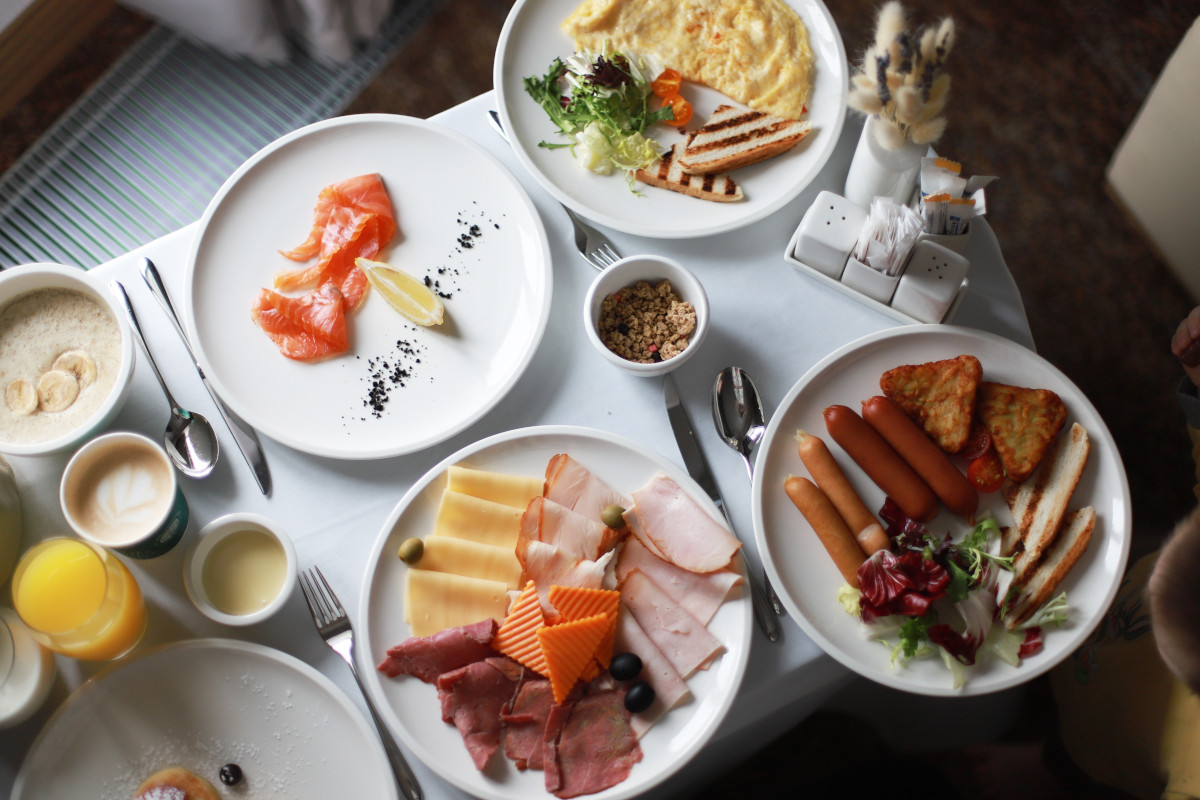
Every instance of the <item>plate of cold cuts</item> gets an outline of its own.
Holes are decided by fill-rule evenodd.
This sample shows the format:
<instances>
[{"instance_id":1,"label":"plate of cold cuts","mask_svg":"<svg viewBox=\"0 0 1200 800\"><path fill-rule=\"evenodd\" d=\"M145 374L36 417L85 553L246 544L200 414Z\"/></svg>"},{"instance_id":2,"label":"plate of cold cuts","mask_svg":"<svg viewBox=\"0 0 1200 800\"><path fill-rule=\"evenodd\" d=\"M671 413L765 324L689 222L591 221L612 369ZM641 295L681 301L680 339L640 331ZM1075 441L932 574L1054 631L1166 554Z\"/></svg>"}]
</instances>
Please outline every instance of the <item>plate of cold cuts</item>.
<instances>
[{"instance_id":1,"label":"plate of cold cuts","mask_svg":"<svg viewBox=\"0 0 1200 800\"><path fill-rule=\"evenodd\" d=\"M360 672L385 721L407 749L445 780L475 797L499 799L590 796L625 799L643 794L682 768L707 742L729 709L745 672L750 647L751 610L739 548L717 509L692 480L668 459L628 439L584 427L533 427L499 434L465 447L432 469L407 492L383 526L369 561L360 602Z\"/></svg>"},{"instance_id":2,"label":"plate of cold cuts","mask_svg":"<svg viewBox=\"0 0 1200 800\"><path fill-rule=\"evenodd\" d=\"M1115 442L1099 413L1078 387L1045 359L1003 337L963 326L904 326L870 334L839 348L810 369L783 398L760 444L752 496L755 535L770 578L790 615L820 647L848 668L885 686L914 693L950 697L981 695L1017 686L1050 670L1079 649L1103 619L1122 579L1131 541L1131 507L1128 482ZM863 607L809 521L785 489L793 476L808 479L814 474L800 455L799 430L822 441L867 511L888 528L900 516L886 510L889 498L906 504L904 487L887 494L836 439L824 411L838 405L869 417L885 373L911 376L911 384L950 386L976 382L968 422L1015 420L1009 429L993 428L1004 439L1050 437L1036 464L1005 462L998 481L985 481L974 512L964 514L948 493L935 498L934 516L921 524L938 540L964 544L975 523L991 516L1003 536L989 533L988 553L1013 558L1012 569L988 568L987 581L964 583L969 590L961 602L924 584L916 571L897 597L912 588L933 600L927 607L913 596L912 613L895 612L863 622ZM910 658L895 649L900 640L896 627L907 620L937 628ZM904 547L895 534L892 529L891 544L872 558L921 552L919 562L933 577L940 565L932 547ZM972 460L964 448L948 458L961 474L970 474ZM1041 432L1034 431L1048 418L1057 422Z\"/></svg>"}]
</instances>

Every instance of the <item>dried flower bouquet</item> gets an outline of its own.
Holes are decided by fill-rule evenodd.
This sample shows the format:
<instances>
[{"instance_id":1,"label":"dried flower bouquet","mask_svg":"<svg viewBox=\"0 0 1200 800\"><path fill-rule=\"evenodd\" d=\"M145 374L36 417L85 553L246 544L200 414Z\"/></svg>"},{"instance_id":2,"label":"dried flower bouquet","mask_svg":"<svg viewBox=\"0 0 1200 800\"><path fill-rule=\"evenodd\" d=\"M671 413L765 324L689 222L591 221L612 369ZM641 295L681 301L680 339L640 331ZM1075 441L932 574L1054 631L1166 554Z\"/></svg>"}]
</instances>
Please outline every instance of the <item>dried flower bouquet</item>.
<instances>
[{"instance_id":1,"label":"dried flower bouquet","mask_svg":"<svg viewBox=\"0 0 1200 800\"><path fill-rule=\"evenodd\" d=\"M879 144L888 150L895 150L907 143L928 144L938 141L945 129L946 123L943 113L950 85L950 76L944 72L945 61L954 43L956 26L948 16L935 27L909 30L906 12L899 1L890 0L879 10L874 43L865 53L858 71L852 77L848 101L851 107L877 118L882 124L874 126Z\"/></svg>"}]
</instances>

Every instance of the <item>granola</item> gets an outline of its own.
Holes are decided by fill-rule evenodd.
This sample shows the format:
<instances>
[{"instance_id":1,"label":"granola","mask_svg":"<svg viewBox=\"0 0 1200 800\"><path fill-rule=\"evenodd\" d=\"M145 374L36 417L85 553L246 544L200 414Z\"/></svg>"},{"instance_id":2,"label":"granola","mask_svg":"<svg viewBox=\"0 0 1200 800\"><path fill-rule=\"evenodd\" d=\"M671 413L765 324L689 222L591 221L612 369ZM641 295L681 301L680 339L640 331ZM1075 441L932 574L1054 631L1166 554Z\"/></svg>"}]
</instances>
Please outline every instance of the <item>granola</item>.
<instances>
[{"instance_id":1,"label":"granola","mask_svg":"<svg viewBox=\"0 0 1200 800\"><path fill-rule=\"evenodd\" d=\"M688 346L689 338L696 328L696 312L693 306L676 295L666 279L655 285L643 280L607 296L602 303L598 329L601 340L609 350L621 357L637 363L653 363L669 359L681 353Z\"/></svg>"}]
</instances>

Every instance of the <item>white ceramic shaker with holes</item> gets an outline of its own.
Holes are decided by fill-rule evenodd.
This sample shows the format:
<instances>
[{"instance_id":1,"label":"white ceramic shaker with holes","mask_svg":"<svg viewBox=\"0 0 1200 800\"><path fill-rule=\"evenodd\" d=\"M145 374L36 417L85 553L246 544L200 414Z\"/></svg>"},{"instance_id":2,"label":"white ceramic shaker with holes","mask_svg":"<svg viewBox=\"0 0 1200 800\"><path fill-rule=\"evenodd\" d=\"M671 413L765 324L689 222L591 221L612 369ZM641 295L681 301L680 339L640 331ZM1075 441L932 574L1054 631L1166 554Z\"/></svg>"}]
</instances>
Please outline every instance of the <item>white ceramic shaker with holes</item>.
<instances>
[{"instance_id":1,"label":"white ceramic shaker with holes","mask_svg":"<svg viewBox=\"0 0 1200 800\"><path fill-rule=\"evenodd\" d=\"M968 260L960 254L929 240L924 240L917 243L896 288L891 303L893 308L922 322L935 323L942 321L958 293L969 266Z\"/></svg>"},{"instance_id":2,"label":"white ceramic shaker with holes","mask_svg":"<svg viewBox=\"0 0 1200 800\"><path fill-rule=\"evenodd\" d=\"M791 253L798 261L835 280L839 280L868 215L867 209L827 190L820 192L804 216L792 240Z\"/></svg>"}]
</instances>

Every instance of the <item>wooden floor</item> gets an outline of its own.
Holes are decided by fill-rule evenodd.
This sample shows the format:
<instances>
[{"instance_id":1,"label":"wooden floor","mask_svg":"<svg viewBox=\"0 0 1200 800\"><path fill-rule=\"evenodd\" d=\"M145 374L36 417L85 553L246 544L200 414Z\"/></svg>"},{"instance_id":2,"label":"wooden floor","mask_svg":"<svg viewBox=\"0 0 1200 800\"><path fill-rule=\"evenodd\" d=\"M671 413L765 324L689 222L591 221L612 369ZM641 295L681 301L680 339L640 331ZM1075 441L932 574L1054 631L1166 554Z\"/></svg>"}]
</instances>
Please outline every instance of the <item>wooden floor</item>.
<instances>
[{"instance_id":1,"label":"wooden floor","mask_svg":"<svg viewBox=\"0 0 1200 800\"><path fill-rule=\"evenodd\" d=\"M971 5L911 0L905 3L919 23L933 22L949 10L958 24L958 42L948 64L953 80L948 132L937 148L973 173L1000 176L988 193L988 218L1022 294L1039 352L1075 382L1097 407L1116 440L1131 483L1136 551L1149 550L1194 503L1190 447L1174 392L1182 372L1167 348L1173 330L1194 303L1105 191L1104 168L1176 44L1200 12L1200 0L1009 0ZM491 88L493 48L511 4L508 0L443 0L415 38L349 108L349 112L393 112L425 117ZM119 8L93 37L0 122L0 170L6 168L149 23ZM841 718L821 716L803 725L768 754L714 787L706 797L784 796L810 782L818 797L823 775L853 775L856 763L844 756L848 748L821 746L829 736L853 736ZM853 61L872 32L875 1L840 0L828 3ZM777 764L790 755L805 758L805 769L782 787ZM881 745L867 737L863 753L878 758Z\"/></svg>"}]
</instances>

